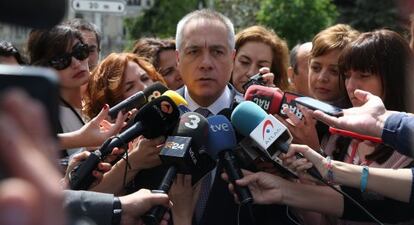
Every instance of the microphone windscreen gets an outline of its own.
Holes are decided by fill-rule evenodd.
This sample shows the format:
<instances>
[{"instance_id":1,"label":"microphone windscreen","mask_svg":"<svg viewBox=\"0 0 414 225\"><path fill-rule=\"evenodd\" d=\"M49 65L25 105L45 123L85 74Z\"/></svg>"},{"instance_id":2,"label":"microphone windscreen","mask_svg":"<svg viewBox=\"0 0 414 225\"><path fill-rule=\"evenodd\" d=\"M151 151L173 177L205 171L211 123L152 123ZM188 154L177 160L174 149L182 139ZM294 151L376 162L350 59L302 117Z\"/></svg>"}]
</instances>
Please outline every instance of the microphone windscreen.
<instances>
[{"instance_id":1,"label":"microphone windscreen","mask_svg":"<svg viewBox=\"0 0 414 225\"><path fill-rule=\"evenodd\" d=\"M208 122L206 118L200 114L195 112L187 112L182 115L179 121L179 123L176 129L173 133L178 136L192 137L192 148L198 151L201 148L207 144L207 141L209 129Z\"/></svg>"},{"instance_id":2,"label":"microphone windscreen","mask_svg":"<svg viewBox=\"0 0 414 225\"><path fill-rule=\"evenodd\" d=\"M224 150L233 150L237 145L236 137L234 132L233 127L229 120L223 115L218 115L207 118L210 127L209 131L208 140L208 146L207 151L213 158L217 159L220 152Z\"/></svg>"},{"instance_id":3,"label":"microphone windscreen","mask_svg":"<svg viewBox=\"0 0 414 225\"><path fill-rule=\"evenodd\" d=\"M135 122L141 122L145 130L143 134L146 138L153 138L170 133L175 127L178 121L179 117L179 111L177 107L173 101L169 97L165 96L160 96L162 97L157 98L143 106L135 118Z\"/></svg>"},{"instance_id":4,"label":"microphone windscreen","mask_svg":"<svg viewBox=\"0 0 414 225\"><path fill-rule=\"evenodd\" d=\"M238 131L243 135L247 137L249 136L250 132L256 128L260 122L264 120L267 115L268 115L264 110L254 103L249 101L245 101L241 103L234 109L234 110L231 116L231 122L236 129Z\"/></svg>"},{"instance_id":5,"label":"microphone windscreen","mask_svg":"<svg viewBox=\"0 0 414 225\"><path fill-rule=\"evenodd\" d=\"M143 90L144 95L146 96L147 102L149 102L159 97L168 90L168 88L159 82L155 82L155 83L151 85Z\"/></svg>"},{"instance_id":6,"label":"microphone windscreen","mask_svg":"<svg viewBox=\"0 0 414 225\"><path fill-rule=\"evenodd\" d=\"M178 106L179 105L183 105L187 106L188 104L186 100L180 95L176 92L171 90L169 90L167 91L162 95L170 97L174 103Z\"/></svg>"},{"instance_id":7,"label":"microphone windscreen","mask_svg":"<svg viewBox=\"0 0 414 225\"><path fill-rule=\"evenodd\" d=\"M270 114L274 114L279 113L282 102L283 97L283 93L281 93L278 89L259 85L251 85L246 91L245 96L244 96L246 101L247 100L252 101L258 105L268 113Z\"/></svg>"}]
</instances>

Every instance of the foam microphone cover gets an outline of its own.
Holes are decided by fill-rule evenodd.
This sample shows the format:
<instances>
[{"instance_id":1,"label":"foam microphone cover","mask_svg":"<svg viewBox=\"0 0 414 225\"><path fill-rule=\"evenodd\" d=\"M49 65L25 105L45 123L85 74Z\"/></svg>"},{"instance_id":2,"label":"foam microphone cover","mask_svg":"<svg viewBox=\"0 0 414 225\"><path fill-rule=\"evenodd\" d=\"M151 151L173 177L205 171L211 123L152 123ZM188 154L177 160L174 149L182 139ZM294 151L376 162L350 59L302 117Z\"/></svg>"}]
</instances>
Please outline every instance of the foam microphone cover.
<instances>
[{"instance_id":1,"label":"foam microphone cover","mask_svg":"<svg viewBox=\"0 0 414 225\"><path fill-rule=\"evenodd\" d=\"M178 136L183 136L192 137L192 141L191 146L195 149L199 149L206 145L208 136L209 129L209 125L207 119L199 113L193 112L187 112L182 115L180 119L177 127L173 133Z\"/></svg>"},{"instance_id":2,"label":"foam microphone cover","mask_svg":"<svg viewBox=\"0 0 414 225\"><path fill-rule=\"evenodd\" d=\"M187 137L191 137L191 145L192 157L188 154L186 160L179 163L178 167L182 169L182 168L186 167L185 171L179 171L185 173L190 173L192 176L192 184L194 184L204 176L204 175L215 167L216 163L206 151L206 147L208 139L209 129L209 125L206 118L198 113L194 112L187 112L182 115L180 119L176 128L172 134L176 136ZM195 165L193 160L190 157L197 159ZM167 159L162 162L169 160L175 160L173 159Z\"/></svg>"},{"instance_id":3,"label":"foam microphone cover","mask_svg":"<svg viewBox=\"0 0 414 225\"><path fill-rule=\"evenodd\" d=\"M239 132L246 137L248 137L253 130L259 125L261 121L263 121L268 114L261 108L259 106L252 102L248 101L243 101L245 102L240 103L234 110L231 116L231 122L238 132Z\"/></svg>"},{"instance_id":4,"label":"foam microphone cover","mask_svg":"<svg viewBox=\"0 0 414 225\"><path fill-rule=\"evenodd\" d=\"M208 151L214 158L219 160L223 165L229 178L229 180L234 186L235 190L242 205L250 203L254 200L248 188L235 185L235 181L243 177L239 161L236 156L234 150L237 146L235 134L232 126L229 120L225 116L221 115L216 115L218 116L209 117L208 120L210 127L208 142Z\"/></svg>"},{"instance_id":5,"label":"foam microphone cover","mask_svg":"<svg viewBox=\"0 0 414 225\"><path fill-rule=\"evenodd\" d=\"M67 0L14 0L12 1L4 0L0 2L0 21L17 25L36 28L50 28L60 23L65 15L68 3Z\"/></svg>"},{"instance_id":6,"label":"foam microphone cover","mask_svg":"<svg viewBox=\"0 0 414 225\"><path fill-rule=\"evenodd\" d=\"M213 158L217 159L219 153L224 150L233 150L237 146L237 142L235 134L233 127L229 121L225 116L221 115L217 115L208 118L208 121L210 128L208 139L208 151Z\"/></svg>"},{"instance_id":7,"label":"foam microphone cover","mask_svg":"<svg viewBox=\"0 0 414 225\"><path fill-rule=\"evenodd\" d=\"M203 177L216 166L216 161L206 152L207 144L209 133L209 125L207 119L200 114L195 112L188 112L183 114L178 126L176 130L176 135L192 137L191 148L194 152L194 156L197 160L197 163L192 165L191 173L192 177L192 183L193 185L199 181ZM201 121L197 122L196 115ZM198 124L194 130L195 125L193 124Z\"/></svg>"},{"instance_id":8,"label":"foam microphone cover","mask_svg":"<svg viewBox=\"0 0 414 225\"><path fill-rule=\"evenodd\" d=\"M134 117L135 122L141 122L145 130L142 134L147 138L154 138L163 135L167 135L172 132L176 125L179 119L179 111L176 105L168 96L162 96L157 98L151 102L143 106L135 118Z\"/></svg>"},{"instance_id":9,"label":"foam microphone cover","mask_svg":"<svg viewBox=\"0 0 414 225\"><path fill-rule=\"evenodd\" d=\"M244 96L245 100L247 100L252 101L258 105L268 113L271 114L275 114L280 112L280 108L282 103L283 95L278 89L259 85L252 85L247 89L245 94Z\"/></svg>"},{"instance_id":10,"label":"foam microphone cover","mask_svg":"<svg viewBox=\"0 0 414 225\"><path fill-rule=\"evenodd\" d=\"M146 95L147 102L150 102L155 99L159 97L168 90L168 88L159 82L155 82L155 83L151 85L143 90L145 97Z\"/></svg>"},{"instance_id":11,"label":"foam microphone cover","mask_svg":"<svg viewBox=\"0 0 414 225\"><path fill-rule=\"evenodd\" d=\"M171 90L166 91L163 95L166 96L170 97L169 98L173 100L173 101L177 106L182 105L183 105L187 106L188 104L186 100L180 95L176 92Z\"/></svg>"}]
</instances>

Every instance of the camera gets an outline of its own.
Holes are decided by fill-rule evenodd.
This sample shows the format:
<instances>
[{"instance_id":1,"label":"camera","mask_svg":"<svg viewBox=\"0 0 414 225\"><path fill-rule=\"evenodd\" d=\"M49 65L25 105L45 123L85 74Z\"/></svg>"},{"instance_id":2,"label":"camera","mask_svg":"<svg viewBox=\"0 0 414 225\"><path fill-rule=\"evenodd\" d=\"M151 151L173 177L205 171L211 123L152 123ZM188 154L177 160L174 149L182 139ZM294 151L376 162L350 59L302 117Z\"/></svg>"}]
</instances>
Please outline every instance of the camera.
<instances>
[{"instance_id":1,"label":"camera","mask_svg":"<svg viewBox=\"0 0 414 225\"><path fill-rule=\"evenodd\" d=\"M265 83L263 79L262 74L258 73L256 74L251 77L250 78L242 87L245 91L252 85L258 85L265 86Z\"/></svg>"}]
</instances>

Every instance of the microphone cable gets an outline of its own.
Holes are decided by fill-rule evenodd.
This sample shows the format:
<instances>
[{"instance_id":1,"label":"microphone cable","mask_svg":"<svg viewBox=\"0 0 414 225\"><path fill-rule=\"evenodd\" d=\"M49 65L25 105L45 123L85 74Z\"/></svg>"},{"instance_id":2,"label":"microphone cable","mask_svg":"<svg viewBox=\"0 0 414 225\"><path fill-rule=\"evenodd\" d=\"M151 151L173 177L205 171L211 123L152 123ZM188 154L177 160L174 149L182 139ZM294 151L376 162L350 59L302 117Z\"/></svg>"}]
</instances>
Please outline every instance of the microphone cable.
<instances>
[{"instance_id":1,"label":"microphone cable","mask_svg":"<svg viewBox=\"0 0 414 225\"><path fill-rule=\"evenodd\" d=\"M312 176L312 177L316 178L316 179L329 187L342 195L348 199L358 207L367 215L376 223L380 225L384 225L382 222L373 215L364 207L357 201L354 199L349 195L333 185L323 179L322 179Z\"/></svg>"}]
</instances>

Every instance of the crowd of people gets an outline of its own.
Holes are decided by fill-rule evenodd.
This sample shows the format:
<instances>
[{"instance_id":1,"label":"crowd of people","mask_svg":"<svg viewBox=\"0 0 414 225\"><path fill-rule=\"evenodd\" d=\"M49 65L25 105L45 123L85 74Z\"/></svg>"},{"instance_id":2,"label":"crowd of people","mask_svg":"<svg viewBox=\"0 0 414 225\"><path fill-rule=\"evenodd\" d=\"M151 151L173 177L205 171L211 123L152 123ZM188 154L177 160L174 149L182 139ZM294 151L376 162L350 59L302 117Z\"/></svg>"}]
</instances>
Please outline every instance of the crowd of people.
<instances>
[{"instance_id":1,"label":"crowd of people","mask_svg":"<svg viewBox=\"0 0 414 225\"><path fill-rule=\"evenodd\" d=\"M414 118L411 113L413 91L407 86L414 74L414 56L408 40L395 31L384 29L361 32L345 24L337 24L323 29L309 42L298 44L290 50L285 40L271 29L258 25L245 28L236 33L230 19L218 12L208 9L200 9L187 14L178 22L175 38L165 39L146 37L137 40L130 52L112 53L100 60L100 46L101 34L95 25L82 19L67 21L48 29L33 29L27 39L27 51L24 55L8 40L0 40L0 64L45 67L54 70L59 80L59 119L57 140L50 135L47 116L41 103L34 100L21 90L9 90L0 94L0 224L143 224L142 216L155 206L162 205L169 208L162 216L160 224L190 225L232 224L299 224L314 225L337 224L414 224L413 208L414 198ZM158 192L159 186L170 167L158 157L166 142L167 136L151 137L142 134L123 146L116 147L91 171L94 181L87 190L70 190L71 175L94 151L104 145L109 138L117 137L139 113L139 109L118 113L116 118L109 118L109 109L156 83L162 84L182 97L188 110L197 112L206 117L221 114L226 109L233 110L244 100L245 86L253 76L259 76L263 85L279 92L291 92L316 99L342 109L342 115L337 117L301 106L302 118L285 108L286 118L275 115L289 130L293 137L288 152L279 156L284 166L298 176L288 176L262 157L251 162L243 170L242 178L234 182L221 161L198 182L192 183L191 175L178 173L168 194ZM240 203L236 187L247 187L253 197L253 205ZM330 127L358 133L361 138L353 138L329 132ZM318 170L323 180L310 176L307 171L313 167ZM381 139L381 144L362 138L363 134ZM242 155L235 151L236 160ZM361 207L356 207L354 200L358 202ZM148 125L156 121L144 121Z\"/></svg>"}]
</instances>

